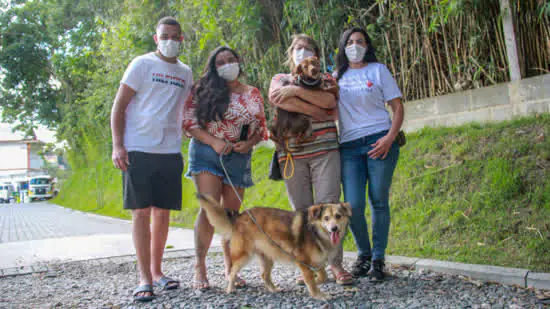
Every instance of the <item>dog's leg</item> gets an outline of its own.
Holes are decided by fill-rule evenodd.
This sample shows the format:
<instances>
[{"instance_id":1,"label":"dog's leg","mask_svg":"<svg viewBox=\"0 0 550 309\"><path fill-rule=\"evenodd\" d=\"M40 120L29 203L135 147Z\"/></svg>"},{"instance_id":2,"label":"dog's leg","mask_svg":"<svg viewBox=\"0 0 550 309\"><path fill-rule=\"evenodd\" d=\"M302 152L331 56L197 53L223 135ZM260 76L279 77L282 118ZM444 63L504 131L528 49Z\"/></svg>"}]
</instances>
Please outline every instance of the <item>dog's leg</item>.
<instances>
[{"instance_id":1,"label":"dog's leg","mask_svg":"<svg viewBox=\"0 0 550 309\"><path fill-rule=\"evenodd\" d=\"M322 284L326 282L328 278L327 272L326 271L324 267L317 272L316 273L316 283L318 284Z\"/></svg>"},{"instance_id":2,"label":"dog's leg","mask_svg":"<svg viewBox=\"0 0 550 309\"><path fill-rule=\"evenodd\" d=\"M228 286L227 287L227 293L231 293L235 291L235 283L236 277L238 273L249 261L252 255L252 249L247 247L246 243L240 234L234 234L232 240L231 238L230 251L232 265L230 270Z\"/></svg>"},{"instance_id":3,"label":"dog's leg","mask_svg":"<svg viewBox=\"0 0 550 309\"><path fill-rule=\"evenodd\" d=\"M229 280L227 288L227 293L233 293L235 290L235 285L236 277L239 271L246 265L249 260L249 256L242 256L241 258L237 259L232 258L232 263L231 270L229 276Z\"/></svg>"},{"instance_id":4,"label":"dog's leg","mask_svg":"<svg viewBox=\"0 0 550 309\"><path fill-rule=\"evenodd\" d=\"M276 292L282 291L278 288L276 286L272 281L271 274L274 262L263 254L259 254L259 259L260 257L262 270L261 276L267 289L271 292L275 293Z\"/></svg>"},{"instance_id":5,"label":"dog's leg","mask_svg":"<svg viewBox=\"0 0 550 309\"><path fill-rule=\"evenodd\" d=\"M306 285L308 289L311 296L312 297L319 300L326 300L330 299L330 296L320 291L315 280L315 273L311 270L305 266L301 264L298 265L302 272L304 279Z\"/></svg>"}]
</instances>

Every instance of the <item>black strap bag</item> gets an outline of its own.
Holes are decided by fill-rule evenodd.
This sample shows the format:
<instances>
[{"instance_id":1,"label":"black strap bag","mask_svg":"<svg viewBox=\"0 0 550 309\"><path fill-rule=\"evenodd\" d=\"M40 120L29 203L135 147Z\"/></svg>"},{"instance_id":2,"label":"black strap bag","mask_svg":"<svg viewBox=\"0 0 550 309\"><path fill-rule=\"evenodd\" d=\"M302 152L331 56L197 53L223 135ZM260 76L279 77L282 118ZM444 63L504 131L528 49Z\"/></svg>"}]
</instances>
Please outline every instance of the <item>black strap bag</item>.
<instances>
[{"instance_id":1,"label":"black strap bag","mask_svg":"<svg viewBox=\"0 0 550 309\"><path fill-rule=\"evenodd\" d=\"M401 147L403 147L406 143L406 138L405 134L403 130L400 130L397 135L395 141L396 139L397 144Z\"/></svg>"},{"instance_id":2,"label":"black strap bag","mask_svg":"<svg viewBox=\"0 0 550 309\"><path fill-rule=\"evenodd\" d=\"M272 180L278 181L283 179L282 174L281 176L280 165L278 159L278 155L276 150L274 150L271 162L270 162L268 178Z\"/></svg>"}]
</instances>

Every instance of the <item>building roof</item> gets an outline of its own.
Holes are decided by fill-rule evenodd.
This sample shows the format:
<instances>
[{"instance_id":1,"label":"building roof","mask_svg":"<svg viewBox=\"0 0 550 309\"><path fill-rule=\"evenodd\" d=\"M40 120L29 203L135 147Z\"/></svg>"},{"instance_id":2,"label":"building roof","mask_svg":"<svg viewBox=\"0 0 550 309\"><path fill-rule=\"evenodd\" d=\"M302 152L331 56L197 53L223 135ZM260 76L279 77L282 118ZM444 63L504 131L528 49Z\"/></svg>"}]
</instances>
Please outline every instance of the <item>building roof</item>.
<instances>
[{"instance_id":1,"label":"building roof","mask_svg":"<svg viewBox=\"0 0 550 309\"><path fill-rule=\"evenodd\" d=\"M37 130L33 130L33 135L27 138L25 136L22 132L17 131L13 132L13 125L4 123L0 123L0 142L15 142L48 143L55 143L56 141L54 136L54 132L43 128L38 128Z\"/></svg>"},{"instance_id":2,"label":"building roof","mask_svg":"<svg viewBox=\"0 0 550 309\"><path fill-rule=\"evenodd\" d=\"M12 141L21 141L26 140L24 134L21 132L17 132L19 131L13 132L12 130L13 126L9 124L1 123L0 124L0 141L5 141L3 142Z\"/></svg>"}]
</instances>

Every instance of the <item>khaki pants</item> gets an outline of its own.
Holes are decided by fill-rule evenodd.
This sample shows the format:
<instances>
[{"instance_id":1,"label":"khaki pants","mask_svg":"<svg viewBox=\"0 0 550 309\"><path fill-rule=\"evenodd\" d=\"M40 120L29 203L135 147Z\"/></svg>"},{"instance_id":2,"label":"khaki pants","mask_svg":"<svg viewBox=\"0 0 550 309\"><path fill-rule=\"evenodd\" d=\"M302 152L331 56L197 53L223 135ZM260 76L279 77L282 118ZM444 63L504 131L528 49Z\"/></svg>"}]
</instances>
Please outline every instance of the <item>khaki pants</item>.
<instances>
[{"instance_id":1,"label":"khaki pants","mask_svg":"<svg viewBox=\"0 0 550 309\"><path fill-rule=\"evenodd\" d=\"M294 160L294 175L289 179L284 180L287 193L291 205L295 211L304 210L313 205L323 203L337 203L340 201L341 189L341 170L340 155L339 151L330 151L330 152L310 158L303 158ZM337 254L329 260L330 265L338 265L342 264L343 256L343 238ZM280 166L282 175L284 167L286 162L281 162ZM290 162L287 168L290 169Z\"/></svg>"}]
</instances>

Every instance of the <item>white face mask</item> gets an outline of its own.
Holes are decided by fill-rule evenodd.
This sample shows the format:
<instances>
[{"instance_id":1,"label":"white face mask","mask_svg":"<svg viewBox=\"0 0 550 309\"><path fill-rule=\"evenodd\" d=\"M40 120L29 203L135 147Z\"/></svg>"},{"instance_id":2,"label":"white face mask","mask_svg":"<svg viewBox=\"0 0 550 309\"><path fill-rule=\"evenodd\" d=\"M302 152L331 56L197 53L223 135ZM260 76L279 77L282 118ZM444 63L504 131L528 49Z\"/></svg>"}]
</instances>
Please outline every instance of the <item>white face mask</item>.
<instances>
[{"instance_id":1,"label":"white face mask","mask_svg":"<svg viewBox=\"0 0 550 309\"><path fill-rule=\"evenodd\" d=\"M363 59L367 49L360 45L356 44L352 44L352 45L346 47L345 49L345 53L348 59L351 63L355 63L362 62Z\"/></svg>"},{"instance_id":2,"label":"white face mask","mask_svg":"<svg viewBox=\"0 0 550 309\"><path fill-rule=\"evenodd\" d=\"M221 66L217 68L217 72L220 77L228 81L233 81L237 79L239 75L240 72L239 63L235 62L231 63L229 63Z\"/></svg>"},{"instance_id":3,"label":"white face mask","mask_svg":"<svg viewBox=\"0 0 550 309\"><path fill-rule=\"evenodd\" d=\"M296 66L300 64L303 60L309 57L313 57L314 55L314 53L304 48L297 50L295 49L293 53L293 59Z\"/></svg>"},{"instance_id":4,"label":"white face mask","mask_svg":"<svg viewBox=\"0 0 550 309\"><path fill-rule=\"evenodd\" d=\"M166 40L159 40L158 43L158 48L160 52L164 57L171 58L177 57L179 54L180 47L181 43L179 41L175 41L170 39Z\"/></svg>"}]
</instances>

